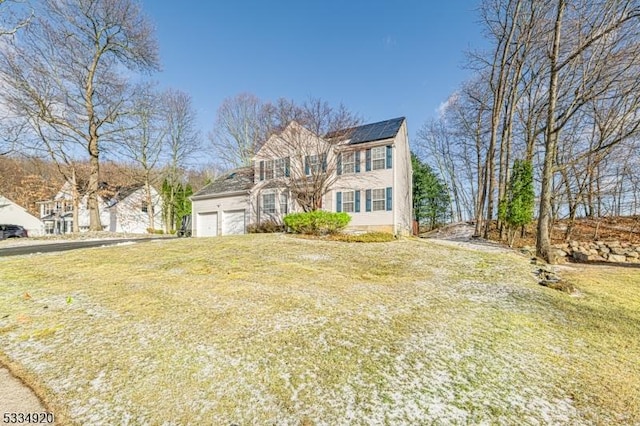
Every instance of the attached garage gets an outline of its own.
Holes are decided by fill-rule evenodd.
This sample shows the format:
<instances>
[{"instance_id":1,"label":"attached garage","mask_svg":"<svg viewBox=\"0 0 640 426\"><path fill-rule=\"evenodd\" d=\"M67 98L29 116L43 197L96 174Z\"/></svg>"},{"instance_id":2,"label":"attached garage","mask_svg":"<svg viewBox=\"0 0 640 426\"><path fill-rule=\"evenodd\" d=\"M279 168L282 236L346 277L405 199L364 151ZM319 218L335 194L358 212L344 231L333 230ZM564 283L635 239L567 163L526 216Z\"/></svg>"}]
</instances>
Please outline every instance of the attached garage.
<instances>
[{"instance_id":1,"label":"attached garage","mask_svg":"<svg viewBox=\"0 0 640 426\"><path fill-rule=\"evenodd\" d=\"M238 169L220 177L190 197L192 202L193 235L199 237L208 237L222 235L246 234L247 214L251 210L249 196L253 186L254 174L252 167L246 168Z\"/></svg>"},{"instance_id":2,"label":"attached garage","mask_svg":"<svg viewBox=\"0 0 640 426\"><path fill-rule=\"evenodd\" d=\"M229 211L224 211L222 221L222 235L230 235L245 234L245 210L231 210Z\"/></svg>"},{"instance_id":3,"label":"attached garage","mask_svg":"<svg viewBox=\"0 0 640 426\"><path fill-rule=\"evenodd\" d=\"M196 236L202 237L206 237L217 236L218 218L217 212L199 212L197 216L196 226L198 231Z\"/></svg>"}]
</instances>

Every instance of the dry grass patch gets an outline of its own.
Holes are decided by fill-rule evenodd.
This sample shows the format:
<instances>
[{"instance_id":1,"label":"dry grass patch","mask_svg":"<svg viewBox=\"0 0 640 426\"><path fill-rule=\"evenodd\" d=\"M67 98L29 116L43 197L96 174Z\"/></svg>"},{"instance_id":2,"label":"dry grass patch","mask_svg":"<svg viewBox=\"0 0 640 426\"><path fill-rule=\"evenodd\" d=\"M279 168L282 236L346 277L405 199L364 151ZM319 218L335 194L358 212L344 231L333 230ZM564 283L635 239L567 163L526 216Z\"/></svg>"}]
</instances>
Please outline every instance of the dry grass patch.
<instances>
[{"instance_id":1,"label":"dry grass patch","mask_svg":"<svg viewBox=\"0 0 640 426\"><path fill-rule=\"evenodd\" d=\"M615 289L595 287L591 294L582 284L583 297L575 298L538 286L526 259L513 254L488 253L441 246L413 239L358 245L335 241L307 240L284 235L251 235L234 237L174 240L0 260L0 338L2 355L29 373L53 409L80 424L117 423L232 424L279 424L518 423L548 423L639 422L640 413L628 409L640 380L638 342L627 342L626 352L610 342L621 343L638 328L637 316L619 314L636 309L637 300L614 296Z\"/></svg>"}]
</instances>

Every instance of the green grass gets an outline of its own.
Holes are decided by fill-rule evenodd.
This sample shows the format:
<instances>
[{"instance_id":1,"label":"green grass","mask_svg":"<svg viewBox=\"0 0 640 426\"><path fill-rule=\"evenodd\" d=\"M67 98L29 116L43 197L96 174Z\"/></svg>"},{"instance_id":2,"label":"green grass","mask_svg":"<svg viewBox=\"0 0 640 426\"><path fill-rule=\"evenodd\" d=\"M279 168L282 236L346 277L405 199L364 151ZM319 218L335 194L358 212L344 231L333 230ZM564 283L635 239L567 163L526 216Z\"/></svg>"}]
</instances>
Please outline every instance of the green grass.
<instances>
[{"instance_id":1,"label":"green grass","mask_svg":"<svg viewBox=\"0 0 640 426\"><path fill-rule=\"evenodd\" d=\"M566 273L582 294L577 298L538 285L532 273L534 266L518 255L467 250L413 239L358 245L335 241L303 239L285 235L251 235L208 239L183 239L0 260L0 356L38 391L62 421L72 424L161 424L412 424L421 423L583 424L640 423L640 269L608 268L606 275L591 271Z\"/></svg>"}]
</instances>

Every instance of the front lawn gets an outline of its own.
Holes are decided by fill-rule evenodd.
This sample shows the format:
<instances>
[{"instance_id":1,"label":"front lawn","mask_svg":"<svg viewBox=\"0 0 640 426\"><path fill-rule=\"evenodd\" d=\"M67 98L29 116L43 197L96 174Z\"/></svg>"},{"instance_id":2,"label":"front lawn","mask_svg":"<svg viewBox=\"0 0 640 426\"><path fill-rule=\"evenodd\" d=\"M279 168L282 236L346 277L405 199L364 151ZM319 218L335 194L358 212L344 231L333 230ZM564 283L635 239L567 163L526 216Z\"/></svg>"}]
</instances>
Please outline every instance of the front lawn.
<instances>
[{"instance_id":1,"label":"front lawn","mask_svg":"<svg viewBox=\"0 0 640 426\"><path fill-rule=\"evenodd\" d=\"M570 279L582 292L576 297L538 286L527 259L515 254L473 251L413 239L371 244L302 239L284 235L250 235L218 238L170 240L0 260L0 356L40 393L61 421L73 424L265 424L292 425L468 423L535 424L638 424L640 414L640 268L607 268L607 274L571 272Z\"/></svg>"}]
</instances>

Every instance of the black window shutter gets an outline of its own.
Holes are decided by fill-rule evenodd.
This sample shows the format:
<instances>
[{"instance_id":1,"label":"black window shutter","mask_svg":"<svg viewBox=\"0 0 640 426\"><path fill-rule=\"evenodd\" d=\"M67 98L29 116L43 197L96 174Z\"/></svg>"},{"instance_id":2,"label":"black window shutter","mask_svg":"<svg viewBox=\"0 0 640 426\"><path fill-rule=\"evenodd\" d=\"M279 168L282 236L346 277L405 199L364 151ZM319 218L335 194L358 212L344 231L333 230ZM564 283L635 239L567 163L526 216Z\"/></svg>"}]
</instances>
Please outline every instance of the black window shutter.
<instances>
[{"instance_id":1,"label":"black window shutter","mask_svg":"<svg viewBox=\"0 0 640 426\"><path fill-rule=\"evenodd\" d=\"M358 173L361 171L360 168L360 151L358 150L356 151L355 152L355 172Z\"/></svg>"},{"instance_id":2,"label":"black window shutter","mask_svg":"<svg viewBox=\"0 0 640 426\"><path fill-rule=\"evenodd\" d=\"M264 180L265 169L264 165L264 161L260 161L259 170L260 168L260 179L261 181Z\"/></svg>"},{"instance_id":3,"label":"black window shutter","mask_svg":"<svg viewBox=\"0 0 640 426\"><path fill-rule=\"evenodd\" d=\"M371 212L371 204L372 204L371 200L372 194L370 189L366 190L366 210L367 212Z\"/></svg>"},{"instance_id":4,"label":"black window shutter","mask_svg":"<svg viewBox=\"0 0 640 426\"><path fill-rule=\"evenodd\" d=\"M392 168L393 150L392 146L391 145L387 145L389 146L386 146L386 168L388 169Z\"/></svg>"},{"instance_id":5,"label":"black window shutter","mask_svg":"<svg viewBox=\"0 0 640 426\"><path fill-rule=\"evenodd\" d=\"M305 175L309 175L310 173L309 156L305 156Z\"/></svg>"},{"instance_id":6,"label":"black window shutter","mask_svg":"<svg viewBox=\"0 0 640 426\"><path fill-rule=\"evenodd\" d=\"M342 174L342 153L338 153L337 156L337 174L340 175Z\"/></svg>"},{"instance_id":7,"label":"black window shutter","mask_svg":"<svg viewBox=\"0 0 640 426\"><path fill-rule=\"evenodd\" d=\"M337 199L336 210L337 212L341 212L342 210L342 192L339 192L339 190L336 194L336 201Z\"/></svg>"},{"instance_id":8,"label":"black window shutter","mask_svg":"<svg viewBox=\"0 0 640 426\"><path fill-rule=\"evenodd\" d=\"M367 149L365 153L366 171L371 171L371 149Z\"/></svg>"},{"instance_id":9,"label":"black window shutter","mask_svg":"<svg viewBox=\"0 0 640 426\"><path fill-rule=\"evenodd\" d=\"M356 191L355 192L355 209L354 207L355 212L360 212L360 201L361 203L360 196L360 191L358 190Z\"/></svg>"},{"instance_id":10,"label":"black window shutter","mask_svg":"<svg viewBox=\"0 0 640 426\"><path fill-rule=\"evenodd\" d=\"M322 171L323 173L327 171L327 154L325 153L321 155L322 167Z\"/></svg>"},{"instance_id":11,"label":"black window shutter","mask_svg":"<svg viewBox=\"0 0 640 426\"><path fill-rule=\"evenodd\" d=\"M285 177L289 177L290 175L290 157L286 157L285 162Z\"/></svg>"},{"instance_id":12,"label":"black window shutter","mask_svg":"<svg viewBox=\"0 0 640 426\"><path fill-rule=\"evenodd\" d=\"M392 187L387 187L386 190L386 209L387 211L391 211L392 209Z\"/></svg>"}]
</instances>

